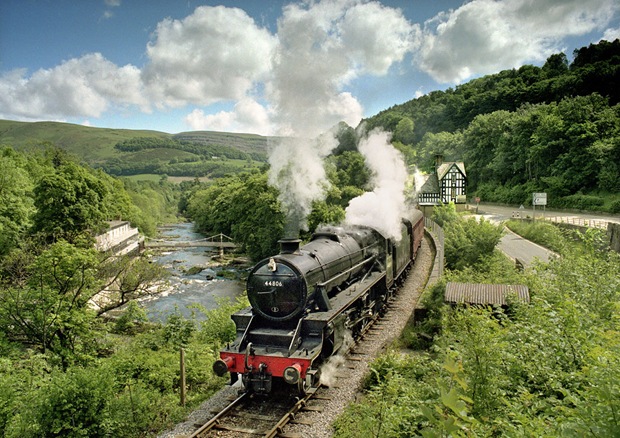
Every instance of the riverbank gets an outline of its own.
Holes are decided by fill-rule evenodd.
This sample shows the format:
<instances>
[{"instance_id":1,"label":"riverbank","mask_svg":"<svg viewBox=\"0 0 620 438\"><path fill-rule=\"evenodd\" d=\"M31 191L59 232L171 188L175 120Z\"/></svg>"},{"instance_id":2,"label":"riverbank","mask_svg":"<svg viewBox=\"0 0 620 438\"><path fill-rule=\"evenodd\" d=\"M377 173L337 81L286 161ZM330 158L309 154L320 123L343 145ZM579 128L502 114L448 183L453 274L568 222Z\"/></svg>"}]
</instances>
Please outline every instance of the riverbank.
<instances>
[{"instance_id":1,"label":"riverbank","mask_svg":"<svg viewBox=\"0 0 620 438\"><path fill-rule=\"evenodd\" d=\"M210 310L219 307L222 300L235 300L245 292L245 278L251 263L247 258L229 253L220 258L219 252L198 247L180 248L175 249L157 250L151 249L145 254L152 262L162 265L169 274L168 280L151 286L151 293L139 298L135 301L145 310L148 319L153 322L165 322L170 314L177 312L187 318L202 319L202 314L194 309L198 305ZM203 239L205 237L194 231L192 223L178 223L161 227L158 239L174 242L185 242ZM109 317L114 317L123 311L124 306L107 313Z\"/></svg>"}]
</instances>

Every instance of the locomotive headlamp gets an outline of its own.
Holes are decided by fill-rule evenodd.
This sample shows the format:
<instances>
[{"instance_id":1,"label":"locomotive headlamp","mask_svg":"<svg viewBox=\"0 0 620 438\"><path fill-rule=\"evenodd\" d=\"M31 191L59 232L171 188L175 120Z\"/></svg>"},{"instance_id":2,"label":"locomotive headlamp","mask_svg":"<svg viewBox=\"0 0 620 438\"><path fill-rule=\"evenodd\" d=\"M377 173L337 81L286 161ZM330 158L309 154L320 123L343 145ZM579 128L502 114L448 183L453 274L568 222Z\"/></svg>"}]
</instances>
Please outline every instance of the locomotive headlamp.
<instances>
[{"instance_id":1,"label":"locomotive headlamp","mask_svg":"<svg viewBox=\"0 0 620 438\"><path fill-rule=\"evenodd\" d=\"M299 382L301 375L301 366L296 363L291 366L287 367L284 371L283 376L284 381L289 384L295 384Z\"/></svg>"},{"instance_id":2,"label":"locomotive headlamp","mask_svg":"<svg viewBox=\"0 0 620 438\"><path fill-rule=\"evenodd\" d=\"M277 270L277 266L275 261L274 258L270 258L268 264L268 268L271 272L275 272Z\"/></svg>"},{"instance_id":3,"label":"locomotive headlamp","mask_svg":"<svg viewBox=\"0 0 620 438\"><path fill-rule=\"evenodd\" d=\"M234 364L234 358L230 357L225 357L227 358L217 360L213 365L213 370L215 374L221 377L225 375Z\"/></svg>"}]
</instances>

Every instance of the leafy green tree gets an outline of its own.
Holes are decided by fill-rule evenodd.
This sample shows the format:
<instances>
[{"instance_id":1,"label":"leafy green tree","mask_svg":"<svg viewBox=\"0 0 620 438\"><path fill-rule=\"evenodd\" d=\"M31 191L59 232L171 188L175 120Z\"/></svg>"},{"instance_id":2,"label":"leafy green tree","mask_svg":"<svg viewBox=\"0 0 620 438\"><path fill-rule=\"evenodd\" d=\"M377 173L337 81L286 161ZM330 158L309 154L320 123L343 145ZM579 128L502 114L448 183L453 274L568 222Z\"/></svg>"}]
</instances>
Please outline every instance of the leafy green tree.
<instances>
[{"instance_id":1,"label":"leafy green tree","mask_svg":"<svg viewBox=\"0 0 620 438\"><path fill-rule=\"evenodd\" d=\"M188 212L199 231L207 233L223 233L233 238L252 259L259 259L274 254L278 249L277 241L283 236L284 218L277 196L277 190L268 185L267 174L258 172L239 177L235 176L223 179L203 190L196 191L188 201Z\"/></svg>"},{"instance_id":2,"label":"leafy green tree","mask_svg":"<svg viewBox=\"0 0 620 438\"><path fill-rule=\"evenodd\" d=\"M31 224L31 219L34 209L32 195L33 183L28 173L24 168L24 160L10 148L0 148L0 256L7 254L11 249L16 247Z\"/></svg>"},{"instance_id":3,"label":"leafy green tree","mask_svg":"<svg viewBox=\"0 0 620 438\"><path fill-rule=\"evenodd\" d=\"M436 155L442 155L446 161L462 161L464 152L463 137L461 132L452 133L448 132L432 133L430 132L425 134L418 146L421 148L419 166L423 169L429 172L434 171L435 159Z\"/></svg>"},{"instance_id":4,"label":"leafy green tree","mask_svg":"<svg viewBox=\"0 0 620 438\"><path fill-rule=\"evenodd\" d=\"M87 305L88 301L98 289L98 283L96 279L97 255L95 250L79 248L64 241L58 241L40 254L29 267L29 276L26 284L10 286L0 290L2 297L0 308L0 325L9 338L38 347L44 352L52 352L60 358L65 369L75 356L89 349L84 343L92 333L95 314Z\"/></svg>"},{"instance_id":5,"label":"leafy green tree","mask_svg":"<svg viewBox=\"0 0 620 438\"><path fill-rule=\"evenodd\" d=\"M341 223L345 217L345 210L339 205L328 204L324 201L315 201L311 212L307 220L309 230L315 230L319 225L336 224Z\"/></svg>"},{"instance_id":6,"label":"leafy green tree","mask_svg":"<svg viewBox=\"0 0 620 438\"><path fill-rule=\"evenodd\" d=\"M412 145L414 142L414 124L413 120L409 117L405 116L400 119L395 128L393 134L393 140L407 145Z\"/></svg>"},{"instance_id":7,"label":"leafy green tree","mask_svg":"<svg viewBox=\"0 0 620 438\"><path fill-rule=\"evenodd\" d=\"M542 75L547 78L557 77L568 73L569 69L569 63L567 58L564 53L558 53L550 56L546 61L541 70Z\"/></svg>"},{"instance_id":8,"label":"leafy green tree","mask_svg":"<svg viewBox=\"0 0 620 438\"><path fill-rule=\"evenodd\" d=\"M67 162L60 165L53 174L45 176L34 188L36 212L33 219L33 231L42 233L53 241L65 238L70 241L77 239L80 235L87 231L98 232L104 228L104 223L108 216L105 201L108 195L107 188L103 183L84 168L72 162Z\"/></svg>"},{"instance_id":9,"label":"leafy green tree","mask_svg":"<svg viewBox=\"0 0 620 438\"><path fill-rule=\"evenodd\" d=\"M160 288L155 285L163 284L169 273L161 264L154 263L144 256L136 256L130 255L120 256L112 255L101 260L98 266L97 275L101 282L101 289L106 291L105 299L97 303L99 307L97 311L99 315L137 299L160 292Z\"/></svg>"}]
</instances>

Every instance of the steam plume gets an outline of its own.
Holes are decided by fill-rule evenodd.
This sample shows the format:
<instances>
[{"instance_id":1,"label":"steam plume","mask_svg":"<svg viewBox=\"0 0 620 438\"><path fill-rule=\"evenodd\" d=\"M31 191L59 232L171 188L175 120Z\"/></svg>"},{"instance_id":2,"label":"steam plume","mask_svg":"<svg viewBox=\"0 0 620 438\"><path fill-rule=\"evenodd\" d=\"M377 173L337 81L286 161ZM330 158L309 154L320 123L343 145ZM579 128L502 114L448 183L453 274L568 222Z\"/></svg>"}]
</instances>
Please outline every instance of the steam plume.
<instances>
[{"instance_id":1,"label":"steam plume","mask_svg":"<svg viewBox=\"0 0 620 438\"><path fill-rule=\"evenodd\" d=\"M365 158L366 163L373 173L373 180L374 190L351 200L346 210L345 224L351 224L372 226L388 236L397 239L401 237L400 230L401 218L407 216L407 208L404 190L408 177L408 172L401 153L390 144L391 134L383 131L374 130L369 133L368 137L360 141L358 148Z\"/></svg>"},{"instance_id":2,"label":"steam plume","mask_svg":"<svg viewBox=\"0 0 620 438\"><path fill-rule=\"evenodd\" d=\"M269 158L270 168L269 183L280 190L280 201L285 211L287 219L284 238L294 238L298 237L300 229L307 229L306 218L311 211L313 201L325 198L324 194L329 186L323 164L324 159L337 145L336 138L328 133L312 140L296 138L281 139L273 148Z\"/></svg>"}]
</instances>

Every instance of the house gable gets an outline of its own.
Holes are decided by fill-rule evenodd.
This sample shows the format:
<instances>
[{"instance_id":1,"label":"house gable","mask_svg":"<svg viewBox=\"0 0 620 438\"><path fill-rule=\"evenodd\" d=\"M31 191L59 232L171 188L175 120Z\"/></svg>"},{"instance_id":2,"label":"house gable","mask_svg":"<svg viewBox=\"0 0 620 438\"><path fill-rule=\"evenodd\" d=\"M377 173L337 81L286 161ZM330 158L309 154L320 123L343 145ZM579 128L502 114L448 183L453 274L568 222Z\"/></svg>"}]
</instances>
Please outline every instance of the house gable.
<instances>
[{"instance_id":1,"label":"house gable","mask_svg":"<svg viewBox=\"0 0 620 438\"><path fill-rule=\"evenodd\" d=\"M440 187L440 197L443 203L447 203L451 202L456 203L464 203L466 195L466 177L464 169L464 164L461 162L453 162L449 163L443 163L437 170L437 175Z\"/></svg>"}]
</instances>

